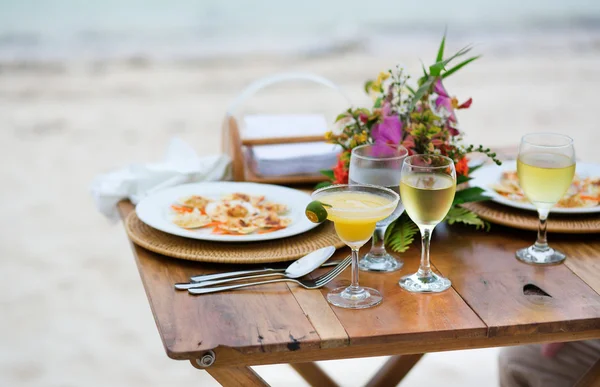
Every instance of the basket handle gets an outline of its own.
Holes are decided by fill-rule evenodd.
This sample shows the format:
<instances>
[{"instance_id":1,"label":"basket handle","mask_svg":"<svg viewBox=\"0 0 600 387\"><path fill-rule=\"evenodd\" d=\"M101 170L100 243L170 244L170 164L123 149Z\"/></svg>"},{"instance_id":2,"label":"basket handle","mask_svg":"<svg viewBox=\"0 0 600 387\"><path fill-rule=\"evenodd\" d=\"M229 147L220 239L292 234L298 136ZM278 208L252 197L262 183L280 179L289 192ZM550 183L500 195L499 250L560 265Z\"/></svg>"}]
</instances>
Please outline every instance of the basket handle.
<instances>
[{"instance_id":1,"label":"basket handle","mask_svg":"<svg viewBox=\"0 0 600 387\"><path fill-rule=\"evenodd\" d=\"M227 110L227 115L233 116L234 112L240 104L242 102L263 88L282 81L295 80L308 80L320 84L336 91L351 105L351 101L341 88L330 80L317 74L305 72L287 72L285 73L279 73L259 79L249 84L230 104Z\"/></svg>"}]
</instances>

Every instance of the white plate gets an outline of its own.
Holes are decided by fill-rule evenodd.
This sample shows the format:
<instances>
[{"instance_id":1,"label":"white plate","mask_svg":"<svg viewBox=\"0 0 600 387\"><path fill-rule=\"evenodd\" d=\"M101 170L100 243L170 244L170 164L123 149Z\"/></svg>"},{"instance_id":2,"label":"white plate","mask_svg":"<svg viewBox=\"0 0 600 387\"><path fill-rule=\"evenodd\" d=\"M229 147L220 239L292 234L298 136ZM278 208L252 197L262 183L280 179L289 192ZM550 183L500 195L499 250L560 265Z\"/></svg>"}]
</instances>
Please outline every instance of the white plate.
<instances>
[{"instance_id":1,"label":"white plate","mask_svg":"<svg viewBox=\"0 0 600 387\"><path fill-rule=\"evenodd\" d=\"M491 188L491 185L499 183L503 171L516 171L516 161L504 161L500 167L494 164L484 166L475 171L471 176L475 178L469 182L473 186L478 186L486 190L486 193L491 197L493 201L509 206L517 208L535 211L535 207L529 203L518 202L510 200L499 194ZM576 163L576 172L581 178L600 176L600 164L582 163ZM595 207L577 208L552 208L551 213L579 214L584 213L596 213L600 212L600 205Z\"/></svg>"},{"instance_id":2,"label":"white plate","mask_svg":"<svg viewBox=\"0 0 600 387\"><path fill-rule=\"evenodd\" d=\"M304 212L307 204L311 202L311 197L306 193L285 187L265 184L229 182L207 182L176 186L159 191L143 199L136 207L136 213L141 221L154 228L167 233L184 237L203 240L229 242L239 242L260 241L284 238L305 232L317 226L306 218ZM192 230L180 228L171 222L172 214L170 206L180 198L192 195L199 195L214 199L219 199L228 194L238 192L254 195L264 195L267 200L287 205L289 211L285 216L292 219L292 223L286 228L272 232L263 234L235 235L219 235L211 234L212 228Z\"/></svg>"}]
</instances>

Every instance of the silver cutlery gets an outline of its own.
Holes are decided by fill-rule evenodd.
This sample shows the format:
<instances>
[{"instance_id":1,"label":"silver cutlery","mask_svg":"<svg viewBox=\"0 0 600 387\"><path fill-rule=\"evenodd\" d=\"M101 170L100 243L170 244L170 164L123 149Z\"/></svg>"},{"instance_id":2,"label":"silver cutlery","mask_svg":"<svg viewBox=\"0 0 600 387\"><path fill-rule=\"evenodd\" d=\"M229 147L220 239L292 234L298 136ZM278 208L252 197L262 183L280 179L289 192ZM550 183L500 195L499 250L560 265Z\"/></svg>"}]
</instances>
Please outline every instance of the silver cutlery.
<instances>
[{"instance_id":1,"label":"silver cutlery","mask_svg":"<svg viewBox=\"0 0 600 387\"><path fill-rule=\"evenodd\" d=\"M328 272L314 279L306 279L302 280L290 278L285 278L238 284L217 287L195 288L188 289L188 292L195 295L212 293L230 290L259 285L284 282L293 282L307 289L316 289L321 287L332 281L336 277L351 264L351 257L348 257L343 260L336 266Z\"/></svg>"},{"instance_id":2,"label":"silver cutlery","mask_svg":"<svg viewBox=\"0 0 600 387\"><path fill-rule=\"evenodd\" d=\"M278 276L295 279L302 277L319 268L305 265L296 265L297 260L283 272L279 272L262 274L237 277L188 283L179 283L175 284L175 288L179 290L183 290L213 286L236 281ZM326 266L334 266L340 263L342 261L337 261L334 265L330 264ZM326 267L325 263L319 267ZM302 259L308 258L308 256L301 258Z\"/></svg>"},{"instance_id":3,"label":"silver cutlery","mask_svg":"<svg viewBox=\"0 0 600 387\"><path fill-rule=\"evenodd\" d=\"M307 274L322 265L325 261L331 257L335 251L335 246L328 246L310 253L291 264L303 267L308 266L313 269L301 275L300 276ZM255 274L272 273L283 273L291 267L283 269L279 269L267 268L261 269L240 271L221 273L207 274L190 277L190 282L199 282L219 279L233 277Z\"/></svg>"}]
</instances>

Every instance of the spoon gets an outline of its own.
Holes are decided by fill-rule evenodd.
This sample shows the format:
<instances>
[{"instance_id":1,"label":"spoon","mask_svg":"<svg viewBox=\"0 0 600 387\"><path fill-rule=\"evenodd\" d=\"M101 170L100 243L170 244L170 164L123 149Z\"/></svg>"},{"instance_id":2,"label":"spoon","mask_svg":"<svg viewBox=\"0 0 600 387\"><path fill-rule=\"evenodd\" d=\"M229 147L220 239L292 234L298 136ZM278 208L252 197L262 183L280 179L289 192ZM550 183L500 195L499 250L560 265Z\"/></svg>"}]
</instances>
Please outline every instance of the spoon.
<instances>
[{"instance_id":1,"label":"spoon","mask_svg":"<svg viewBox=\"0 0 600 387\"><path fill-rule=\"evenodd\" d=\"M175 284L175 288L179 290L185 290L193 288L199 288L235 281L250 279L261 278L271 276L280 276L295 279L306 275L318 268L333 255L336 249L332 246L328 246L314 251L295 261L290 265L286 269L283 273L279 272L269 272L265 274L261 274L239 277L211 280L204 280L187 283L183 283ZM271 270L264 270L253 271L250 273L260 273ZM247 272L239 272L234 274L251 274Z\"/></svg>"}]
</instances>

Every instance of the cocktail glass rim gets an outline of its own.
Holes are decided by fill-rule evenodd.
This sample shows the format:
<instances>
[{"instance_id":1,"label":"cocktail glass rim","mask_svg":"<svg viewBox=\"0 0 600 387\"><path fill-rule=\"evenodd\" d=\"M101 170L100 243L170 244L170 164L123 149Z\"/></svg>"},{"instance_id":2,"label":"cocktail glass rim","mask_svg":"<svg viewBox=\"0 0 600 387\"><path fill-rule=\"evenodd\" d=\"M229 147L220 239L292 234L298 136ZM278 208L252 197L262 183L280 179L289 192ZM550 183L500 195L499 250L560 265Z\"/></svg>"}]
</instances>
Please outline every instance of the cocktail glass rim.
<instances>
[{"instance_id":1,"label":"cocktail glass rim","mask_svg":"<svg viewBox=\"0 0 600 387\"><path fill-rule=\"evenodd\" d=\"M336 184L323 187L315 191L310 195L313 200L318 200L318 194L324 191L336 188L355 188L366 187L387 192L387 193L391 194L396 198L388 204L375 207L363 208L352 208L348 209L333 207L336 213L366 213L388 208L388 207L393 209L397 206L400 199L400 195L392 190L385 187L367 184ZM361 192L360 190L347 190L350 192L354 191Z\"/></svg>"}]
</instances>

